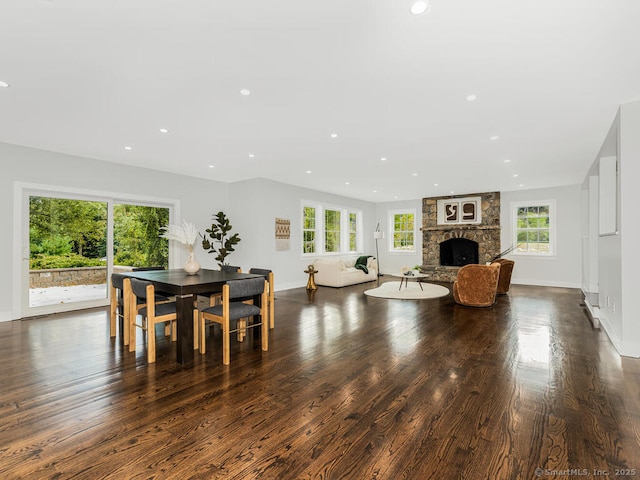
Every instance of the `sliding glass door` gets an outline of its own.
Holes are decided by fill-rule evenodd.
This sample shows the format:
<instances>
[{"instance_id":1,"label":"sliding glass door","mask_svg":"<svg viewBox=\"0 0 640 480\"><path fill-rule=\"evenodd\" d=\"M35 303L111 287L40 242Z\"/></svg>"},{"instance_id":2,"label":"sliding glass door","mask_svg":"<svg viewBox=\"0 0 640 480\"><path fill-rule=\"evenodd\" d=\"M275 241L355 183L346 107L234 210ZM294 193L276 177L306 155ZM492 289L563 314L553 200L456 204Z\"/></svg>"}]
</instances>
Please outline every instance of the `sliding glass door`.
<instances>
[{"instance_id":1,"label":"sliding glass door","mask_svg":"<svg viewBox=\"0 0 640 480\"><path fill-rule=\"evenodd\" d=\"M23 199L25 215L23 241L23 251L28 253L23 259L23 317L107 305L109 298L109 279L112 272L130 270L134 268L168 267L168 241L158 235L161 228L169 223L171 206L138 203L113 199L59 192L24 190Z\"/></svg>"},{"instance_id":2,"label":"sliding glass door","mask_svg":"<svg viewBox=\"0 0 640 480\"><path fill-rule=\"evenodd\" d=\"M108 203L101 201L93 201L35 195L29 195L29 287L28 304L30 308L103 300L107 298L106 282L107 258L107 219Z\"/></svg>"}]
</instances>

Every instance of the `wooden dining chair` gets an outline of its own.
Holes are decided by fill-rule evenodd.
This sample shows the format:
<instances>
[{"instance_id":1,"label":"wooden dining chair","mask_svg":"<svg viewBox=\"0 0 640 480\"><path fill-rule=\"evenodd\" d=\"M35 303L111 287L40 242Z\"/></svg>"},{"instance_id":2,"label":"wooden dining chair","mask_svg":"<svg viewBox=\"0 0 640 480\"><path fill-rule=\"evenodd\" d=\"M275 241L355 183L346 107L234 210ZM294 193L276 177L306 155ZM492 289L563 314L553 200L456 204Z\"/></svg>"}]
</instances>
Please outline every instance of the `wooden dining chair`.
<instances>
[{"instance_id":1,"label":"wooden dining chair","mask_svg":"<svg viewBox=\"0 0 640 480\"><path fill-rule=\"evenodd\" d=\"M124 301L123 292L124 288L123 283L125 276L121 274L113 273L110 279L110 337L115 337L117 332L117 326L119 322L121 333L124 333L124 331L127 326L124 322L125 315L124 314Z\"/></svg>"},{"instance_id":2,"label":"wooden dining chair","mask_svg":"<svg viewBox=\"0 0 640 480\"><path fill-rule=\"evenodd\" d=\"M250 274L255 274L264 276L267 281L267 290L266 294L267 298L267 312L270 328L273 329L274 327L274 275L272 271L267 269L251 268L249 271Z\"/></svg>"},{"instance_id":3,"label":"wooden dining chair","mask_svg":"<svg viewBox=\"0 0 640 480\"><path fill-rule=\"evenodd\" d=\"M222 291L212 292L202 294L203 296L207 296L209 299L209 306L214 306L220 304L222 299ZM223 272L242 273L241 267L228 265L224 265L219 269Z\"/></svg>"},{"instance_id":4,"label":"wooden dining chair","mask_svg":"<svg viewBox=\"0 0 640 480\"><path fill-rule=\"evenodd\" d=\"M136 328L140 328L147 332L147 357L148 363L154 363L156 359L156 348L155 325L159 323L168 323L171 327L171 337L172 341L176 341L176 327L175 323L177 319L175 302L156 303L155 298L155 289L153 283L133 278L128 279L130 286L130 298L133 300L129 302L129 320L130 334L129 351L135 351L136 345ZM138 309L137 306L139 300L143 300L143 307Z\"/></svg>"},{"instance_id":5,"label":"wooden dining chair","mask_svg":"<svg viewBox=\"0 0 640 480\"><path fill-rule=\"evenodd\" d=\"M228 365L230 361L230 335L235 332L261 326L262 351L268 351L268 343L269 327L266 309L267 301L266 297L267 283L263 277L229 281L222 286L222 303L203 309L200 313L200 323L199 334L201 355L206 353L206 320L220 324L222 328L223 351L223 364ZM260 306L254 305L252 299L260 295ZM241 322L248 317L254 317L254 323ZM260 322L255 322L255 316L260 316ZM232 322L235 322L233 330Z\"/></svg>"}]
</instances>

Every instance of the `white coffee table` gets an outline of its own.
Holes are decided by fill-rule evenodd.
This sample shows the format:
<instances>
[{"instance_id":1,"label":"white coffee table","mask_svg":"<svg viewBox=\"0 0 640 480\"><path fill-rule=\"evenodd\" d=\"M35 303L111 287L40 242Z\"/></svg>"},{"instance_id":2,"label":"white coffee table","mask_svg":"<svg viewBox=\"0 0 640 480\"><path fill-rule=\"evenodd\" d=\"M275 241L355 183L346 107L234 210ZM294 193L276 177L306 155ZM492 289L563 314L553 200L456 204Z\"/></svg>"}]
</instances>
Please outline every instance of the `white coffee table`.
<instances>
[{"instance_id":1,"label":"white coffee table","mask_svg":"<svg viewBox=\"0 0 640 480\"><path fill-rule=\"evenodd\" d=\"M400 291L404 282L406 289L408 285L408 280L416 280L422 291L423 288L419 279L423 279L428 277L428 274L418 273L414 273L413 275L399 274L390 274L391 276L401 278L399 289Z\"/></svg>"}]
</instances>

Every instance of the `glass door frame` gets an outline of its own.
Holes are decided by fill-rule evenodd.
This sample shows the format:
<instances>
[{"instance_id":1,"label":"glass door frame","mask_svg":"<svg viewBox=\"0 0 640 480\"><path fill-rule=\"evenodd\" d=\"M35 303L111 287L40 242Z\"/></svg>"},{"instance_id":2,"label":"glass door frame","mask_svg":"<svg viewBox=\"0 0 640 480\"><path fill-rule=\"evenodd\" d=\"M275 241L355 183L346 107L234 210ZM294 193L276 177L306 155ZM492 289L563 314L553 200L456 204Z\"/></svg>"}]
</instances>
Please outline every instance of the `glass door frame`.
<instances>
[{"instance_id":1,"label":"glass door frame","mask_svg":"<svg viewBox=\"0 0 640 480\"><path fill-rule=\"evenodd\" d=\"M14 225L19 226L14 232L14 245L18 245L18 255L14 255L13 277L15 286L20 284L20 288L14 290L14 307L19 305L19 318L23 318L104 306L109 305L109 281L113 268L114 255L113 246L114 229L113 222L113 205L122 203L169 209L169 223L175 223L180 217L180 200L173 199L88 190L37 184L16 183L14 190L14 205L21 205L15 209L16 216ZM91 300L34 307L29 307L29 263L30 255L29 232L30 217L29 208L29 198L33 196L37 196L75 200L102 202L107 203L107 292L104 299ZM169 256L169 265L172 266L172 248L170 245Z\"/></svg>"}]
</instances>

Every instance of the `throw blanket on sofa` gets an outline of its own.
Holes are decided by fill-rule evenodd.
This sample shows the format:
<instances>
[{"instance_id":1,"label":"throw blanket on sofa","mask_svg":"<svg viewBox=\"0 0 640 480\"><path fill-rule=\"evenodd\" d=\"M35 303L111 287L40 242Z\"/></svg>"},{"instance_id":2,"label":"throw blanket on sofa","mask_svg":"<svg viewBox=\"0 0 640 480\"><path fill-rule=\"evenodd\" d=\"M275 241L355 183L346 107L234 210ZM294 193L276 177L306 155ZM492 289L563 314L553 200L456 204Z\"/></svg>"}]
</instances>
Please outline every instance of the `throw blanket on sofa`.
<instances>
[{"instance_id":1,"label":"throw blanket on sofa","mask_svg":"<svg viewBox=\"0 0 640 480\"><path fill-rule=\"evenodd\" d=\"M362 270L365 274L369 274L367 266L368 260L371 256L361 256L357 258L357 259L354 266L356 269Z\"/></svg>"}]
</instances>

